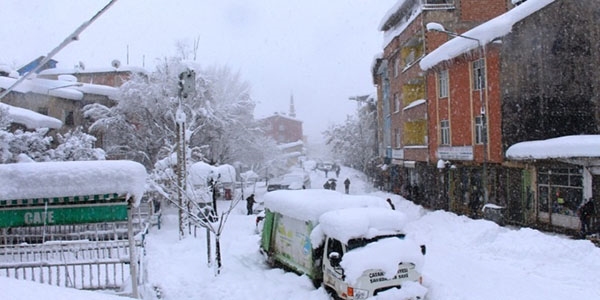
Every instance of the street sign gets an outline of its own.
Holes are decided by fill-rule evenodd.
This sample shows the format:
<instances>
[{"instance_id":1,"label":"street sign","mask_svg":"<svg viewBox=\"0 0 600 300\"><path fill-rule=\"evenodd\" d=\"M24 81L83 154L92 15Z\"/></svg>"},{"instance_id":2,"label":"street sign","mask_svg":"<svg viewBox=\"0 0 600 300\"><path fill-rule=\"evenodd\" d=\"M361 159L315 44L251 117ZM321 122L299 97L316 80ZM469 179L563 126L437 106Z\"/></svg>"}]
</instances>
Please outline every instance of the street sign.
<instances>
[{"instance_id":1,"label":"street sign","mask_svg":"<svg viewBox=\"0 0 600 300\"><path fill-rule=\"evenodd\" d=\"M49 225L60 225L90 223L105 222L124 221L128 220L127 210L128 202L114 203L87 205L70 205L50 206L46 207L42 206L10 208L4 208L0 209L0 228L15 227L40 226Z\"/></svg>"}]
</instances>

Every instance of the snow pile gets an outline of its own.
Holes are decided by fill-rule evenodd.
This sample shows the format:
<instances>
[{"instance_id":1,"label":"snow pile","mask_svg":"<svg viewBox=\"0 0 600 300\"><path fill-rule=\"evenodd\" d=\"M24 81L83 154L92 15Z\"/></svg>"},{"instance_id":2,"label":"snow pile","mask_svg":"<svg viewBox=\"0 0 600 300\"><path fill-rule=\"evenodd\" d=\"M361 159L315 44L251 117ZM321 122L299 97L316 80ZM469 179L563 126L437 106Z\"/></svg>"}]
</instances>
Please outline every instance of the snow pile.
<instances>
[{"instance_id":1,"label":"snow pile","mask_svg":"<svg viewBox=\"0 0 600 300\"><path fill-rule=\"evenodd\" d=\"M346 195L335 191L318 189L309 189L305 190L279 190L271 192L265 194L264 199L265 208L275 212L278 212L296 219L307 221L311 221L316 224L320 217L323 213L337 209L353 207L386 207L387 203L382 199L377 197L366 195Z\"/></svg>"},{"instance_id":2,"label":"snow pile","mask_svg":"<svg viewBox=\"0 0 600 300\"><path fill-rule=\"evenodd\" d=\"M0 164L0 200L7 200L62 197L111 194L115 193L129 197L133 197L137 206L145 190L146 170L141 164L131 161L71 161L69 162L54 162L7 164Z\"/></svg>"},{"instance_id":3,"label":"snow pile","mask_svg":"<svg viewBox=\"0 0 600 300\"><path fill-rule=\"evenodd\" d=\"M400 289L395 288L379 293L376 297L377 300L402 300L415 299L415 295L418 295L423 299L428 290L424 287L418 283L409 281L405 281L402 285L402 288Z\"/></svg>"},{"instance_id":4,"label":"snow pile","mask_svg":"<svg viewBox=\"0 0 600 300\"><path fill-rule=\"evenodd\" d=\"M212 179L216 180L215 176L219 176L219 181L225 183L231 183L236 181L236 172L235 168L231 165L225 164L218 166L212 166L204 162L196 162L189 167L190 182L194 185L198 185L202 186L207 184L208 180Z\"/></svg>"},{"instance_id":5,"label":"snow pile","mask_svg":"<svg viewBox=\"0 0 600 300\"><path fill-rule=\"evenodd\" d=\"M572 136L566 136L538 141L530 141L518 143L510 147L506 152L507 159L522 160L544 159L557 158L588 157L596 157L600 156L600 135L576 135Z\"/></svg>"},{"instance_id":6,"label":"snow pile","mask_svg":"<svg viewBox=\"0 0 600 300\"><path fill-rule=\"evenodd\" d=\"M367 270L382 270L386 278L391 279L398 271L398 264L402 262L413 263L418 272L422 271L424 263L424 256L421 252L420 246L413 242L395 237L390 237L374 242L368 244L364 247L354 249L345 254L340 264L344 269L344 273L346 276L346 283L354 284L361 275Z\"/></svg>"},{"instance_id":7,"label":"snow pile","mask_svg":"<svg viewBox=\"0 0 600 300\"><path fill-rule=\"evenodd\" d=\"M0 109L8 109L8 114L12 122L24 125L29 129L44 128L56 129L61 128L63 124L60 120L44 115L35 112L30 110L12 106L0 102Z\"/></svg>"},{"instance_id":8,"label":"snow pile","mask_svg":"<svg viewBox=\"0 0 600 300\"><path fill-rule=\"evenodd\" d=\"M68 288L59 287L47 284L40 284L29 281L13 279L0 276L0 286L2 286L2 299L19 300L44 299L75 299L98 300L123 300L127 298L115 295L111 295L104 293L92 291L86 291Z\"/></svg>"}]
</instances>

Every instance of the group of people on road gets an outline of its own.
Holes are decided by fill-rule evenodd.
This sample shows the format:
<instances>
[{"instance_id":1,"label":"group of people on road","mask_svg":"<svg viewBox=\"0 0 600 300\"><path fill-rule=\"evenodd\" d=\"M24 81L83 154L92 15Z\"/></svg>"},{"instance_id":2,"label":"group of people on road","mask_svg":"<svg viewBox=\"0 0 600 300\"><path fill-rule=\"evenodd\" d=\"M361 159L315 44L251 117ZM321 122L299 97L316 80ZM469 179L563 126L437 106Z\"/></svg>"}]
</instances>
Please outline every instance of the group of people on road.
<instances>
[{"instance_id":1,"label":"group of people on road","mask_svg":"<svg viewBox=\"0 0 600 300\"><path fill-rule=\"evenodd\" d=\"M336 190L336 180L334 179L330 179L326 181L323 186L324 189Z\"/></svg>"},{"instance_id":2,"label":"group of people on road","mask_svg":"<svg viewBox=\"0 0 600 300\"><path fill-rule=\"evenodd\" d=\"M326 189L332 190L336 190L337 185L336 181L338 180L331 178L333 179L329 179L324 183L323 188ZM344 183L345 193L348 194L349 194L350 184L351 183L349 179L350 178L346 178L343 183Z\"/></svg>"},{"instance_id":3,"label":"group of people on road","mask_svg":"<svg viewBox=\"0 0 600 300\"><path fill-rule=\"evenodd\" d=\"M331 171L334 171L336 175L336 178L339 178L339 173L340 175L341 168L338 164L334 163L331 167ZM329 169L328 168L324 168L323 170L325 174L326 179L328 176Z\"/></svg>"}]
</instances>

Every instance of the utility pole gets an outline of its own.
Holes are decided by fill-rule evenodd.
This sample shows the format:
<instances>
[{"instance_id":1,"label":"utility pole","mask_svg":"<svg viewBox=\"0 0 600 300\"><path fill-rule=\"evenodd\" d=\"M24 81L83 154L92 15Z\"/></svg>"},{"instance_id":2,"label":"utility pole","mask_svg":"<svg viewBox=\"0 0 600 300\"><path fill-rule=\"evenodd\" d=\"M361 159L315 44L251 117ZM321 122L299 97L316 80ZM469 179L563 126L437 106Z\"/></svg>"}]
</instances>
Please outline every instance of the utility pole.
<instances>
[{"instance_id":1,"label":"utility pole","mask_svg":"<svg viewBox=\"0 0 600 300\"><path fill-rule=\"evenodd\" d=\"M90 25L94 22L118 0L112 0L107 4L90 19L79 26L75 31L65 38L65 40L46 55L38 65L37 67L22 76L4 91L0 95L0 99L1 99L10 93L14 88L25 80L31 75L35 73L39 70L53 58L57 54L71 42L79 40L79 35Z\"/></svg>"},{"instance_id":2,"label":"utility pole","mask_svg":"<svg viewBox=\"0 0 600 300\"><path fill-rule=\"evenodd\" d=\"M176 120L177 142L176 150L177 154L177 183L179 214L179 238L182 239L184 235L184 231L185 227L184 222L184 207L186 207L183 194L186 189L186 151L187 153L185 126L186 116L181 103L195 92L195 72L188 69L180 74L178 83L179 91L178 99L179 103L176 114Z\"/></svg>"}]
</instances>

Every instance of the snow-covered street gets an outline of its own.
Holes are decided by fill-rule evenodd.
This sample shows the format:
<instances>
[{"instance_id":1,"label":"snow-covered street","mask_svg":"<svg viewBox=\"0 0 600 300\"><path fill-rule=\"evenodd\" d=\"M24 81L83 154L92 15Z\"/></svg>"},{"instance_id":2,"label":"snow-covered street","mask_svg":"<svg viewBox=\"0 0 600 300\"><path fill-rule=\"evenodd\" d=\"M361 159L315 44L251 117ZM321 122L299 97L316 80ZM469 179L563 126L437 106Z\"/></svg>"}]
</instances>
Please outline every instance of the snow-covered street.
<instances>
[{"instance_id":1,"label":"snow-covered street","mask_svg":"<svg viewBox=\"0 0 600 300\"><path fill-rule=\"evenodd\" d=\"M428 246L423 274L429 300L532 299L600 299L600 280L597 275L600 268L600 250L588 241L574 240L566 236L544 233L526 228L501 227L487 220L474 220L443 211L427 211L396 195L373 190L362 174L348 168L342 168L340 179L348 178L352 181L350 193L368 193L383 198L392 198L397 210L404 211L411 220L406 229L407 235ZM207 266L205 230L198 230L196 237L190 236L182 240L178 239L177 215L175 209L166 209L161 229L153 228L147 237L146 252L148 283L144 290L145 295L155 295L154 288L160 290L162 299L329 299L323 288L315 289L308 277L268 267L258 250L260 237L255 230L255 215L246 216L244 205L239 205L231 215L222 238L223 267L220 275L215 276L213 268ZM84 292L31 284L17 283L0 277L0 282L11 299L31 299L31 293L39 292L39 297L45 299L81 298ZM312 188L320 188L325 179L323 172L312 172ZM262 201L265 187L259 184L256 189L257 201ZM114 299L115 296L96 293L94 299ZM384 291L376 299L390 299ZM220 206L226 207L231 202L221 201ZM338 185L338 191L344 190Z\"/></svg>"}]
</instances>

